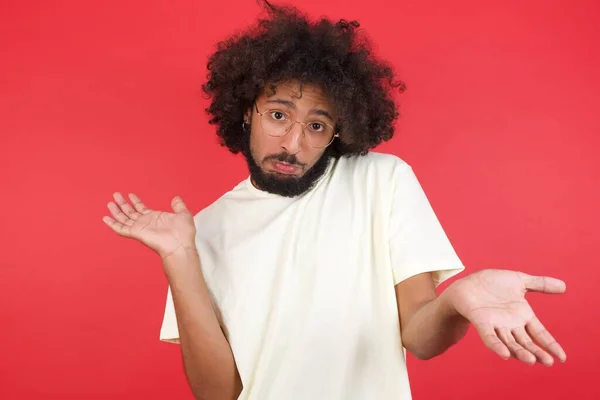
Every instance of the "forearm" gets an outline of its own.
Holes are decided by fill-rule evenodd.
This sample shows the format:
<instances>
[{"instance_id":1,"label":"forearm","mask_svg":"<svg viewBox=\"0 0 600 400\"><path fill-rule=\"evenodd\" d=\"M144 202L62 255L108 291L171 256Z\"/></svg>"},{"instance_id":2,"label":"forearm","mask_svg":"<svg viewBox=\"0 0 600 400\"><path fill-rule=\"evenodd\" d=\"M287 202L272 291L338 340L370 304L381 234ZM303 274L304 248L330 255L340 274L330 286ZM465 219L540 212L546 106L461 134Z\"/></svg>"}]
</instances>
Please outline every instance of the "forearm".
<instances>
[{"instance_id":1,"label":"forearm","mask_svg":"<svg viewBox=\"0 0 600 400\"><path fill-rule=\"evenodd\" d=\"M418 309L405 327L402 333L402 340L403 346L417 358L425 360L438 356L460 340L466 333L469 324L467 320L465 319L453 309L449 300L450 292L446 291L435 299L425 304Z\"/></svg>"},{"instance_id":2,"label":"forearm","mask_svg":"<svg viewBox=\"0 0 600 400\"><path fill-rule=\"evenodd\" d=\"M168 259L163 260L165 270L172 294L178 325L182 355L186 377L194 396L198 399L235 399L241 391L241 384L231 349L222 331L211 303L207 287L201 271L199 256L195 250L170 255Z\"/></svg>"}]
</instances>

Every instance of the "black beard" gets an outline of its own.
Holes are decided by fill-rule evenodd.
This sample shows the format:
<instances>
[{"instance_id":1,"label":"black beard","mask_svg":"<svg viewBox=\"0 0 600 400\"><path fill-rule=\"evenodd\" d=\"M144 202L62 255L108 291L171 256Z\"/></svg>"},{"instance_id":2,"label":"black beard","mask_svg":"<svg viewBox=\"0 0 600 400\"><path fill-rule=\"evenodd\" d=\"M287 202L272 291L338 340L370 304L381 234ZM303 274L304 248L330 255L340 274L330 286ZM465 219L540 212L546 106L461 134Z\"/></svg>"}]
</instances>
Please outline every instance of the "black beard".
<instances>
[{"instance_id":1,"label":"black beard","mask_svg":"<svg viewBox=\"0 0 600 400\"><path fill-rule=\"evenodd\" d=\"M326 150L316 163L300 177L292 176L286 176L282 174L270 173L265 173L257 163L251 153L248 143L242 152L246 160L252 181L259 189L274 194L286 197L295 197L304 193L313 188L316 183L323 175L327 169L331 158L330 152ZM295 155L283 152L275 156L271 156L267 158L295 165L300 165Z\"/></svg>"}]
</instances>

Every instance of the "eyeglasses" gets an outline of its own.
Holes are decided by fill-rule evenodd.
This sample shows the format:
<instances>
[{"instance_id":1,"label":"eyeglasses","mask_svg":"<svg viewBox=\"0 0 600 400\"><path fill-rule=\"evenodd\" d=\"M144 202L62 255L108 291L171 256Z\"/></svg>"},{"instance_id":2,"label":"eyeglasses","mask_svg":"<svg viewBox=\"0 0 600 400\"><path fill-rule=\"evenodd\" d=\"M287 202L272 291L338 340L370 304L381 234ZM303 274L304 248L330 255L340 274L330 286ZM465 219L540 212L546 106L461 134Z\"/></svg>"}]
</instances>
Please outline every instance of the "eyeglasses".
<instances>
[{"instance_id":1,"label":"eyeglasses","mask_svg":"<svg viewBox=\"0 0 600 400\"><path fill-rule=\"evenodd\" d=\"M310 147L317 148L324 148L330 145L339 134L335 132L335 128L331 125L317 120L305 123L293 120L289 114L283 111L276 109L268 109L262 112L258 111L258 107L255 102L256 113L260 115L260 121L263 131L268 135L274 137L280 137L286 135L291 129L295 123L301 124L303 135Z\"/></svg>"}]
</instances>

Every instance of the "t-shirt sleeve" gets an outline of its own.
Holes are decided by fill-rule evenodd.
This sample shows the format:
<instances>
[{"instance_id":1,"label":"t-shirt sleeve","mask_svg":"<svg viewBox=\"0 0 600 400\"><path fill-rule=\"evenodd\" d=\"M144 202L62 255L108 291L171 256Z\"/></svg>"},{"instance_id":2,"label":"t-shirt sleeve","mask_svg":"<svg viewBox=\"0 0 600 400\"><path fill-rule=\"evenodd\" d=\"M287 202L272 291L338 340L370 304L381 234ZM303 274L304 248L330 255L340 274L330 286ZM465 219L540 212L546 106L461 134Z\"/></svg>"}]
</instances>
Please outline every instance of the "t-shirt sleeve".
<instances>
[{"instance_id":1,"label":"t-shirt sleeve","mask_svg":"<svg viewBox=\"0 0 600 400\"><path fill-rule=\"evenodd\" d=\"M162 341L173 343L179 343L179 334L177 321L170 287L168 287L165 309L162 322L159 339Z\"/></svg>"},{"instance_id":2,"label":"t-shirt sleeve","mask_svg":"<svg viewBox=\"0 0 600 400\"><path fill-rule=\"evenodd\" d=\"M400 162L396 167L393 174L392 201L389 225L391 262L395 285L406 279L421 273L432 272L436 286L464 270L465 268L440 223L426 195L411 166L404 162Z\"/></svg>"}]
</instances>

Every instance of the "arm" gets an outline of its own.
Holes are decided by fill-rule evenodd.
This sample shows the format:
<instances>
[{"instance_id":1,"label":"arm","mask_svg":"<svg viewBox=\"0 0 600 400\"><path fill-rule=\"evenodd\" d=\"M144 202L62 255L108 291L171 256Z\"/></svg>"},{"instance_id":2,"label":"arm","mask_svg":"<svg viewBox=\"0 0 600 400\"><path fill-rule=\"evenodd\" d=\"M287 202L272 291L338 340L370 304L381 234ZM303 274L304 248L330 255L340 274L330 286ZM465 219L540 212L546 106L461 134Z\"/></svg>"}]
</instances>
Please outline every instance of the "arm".
<instances>
[{"instance_id":1,"label":"arm","mask_svg":"<svg viewBox=\"0 0 600 400\"><path fill-rule=\"evenodd\" d=\"M456 253L410 165L399 161L395 166L392 179L394 184L391 194L391 207L389 219L389 235L390 255L403 344L415 357L422 359L432 358L442 353L464 336L468 326L467 322L453 312L446 302L446 294L438 298L434 281L442 282L464 270L463 263Z\"/></svg>"},{"instance_id":2,"label":"arm","mask_svg":"<svg viewBox=\"0 0 600 400\"><path fill-rule=\"evenodd\" d=\"M469 323L466 319L456 312L450 304L447 293L443 292L438 298L431 273L422 273L407 279L397 284L395 288L401 329L403 346L418 359L429 359L441 354L461 339L466 333Z\"/></svg>"},{"instance_id":3,"label":"arm","mask_svg":"<svg viewBox=\"0 0 600 400\"><path fill-rule=\"evenodd\" d=\"M183 363L187 380L194 395L198 399L234 399L239 396L242 386L231 349L221 329L216 315L212 307L205 281L202 275L199 257L195 249L191 249L172 254L163 260L164 269L171 288L174 306L177 317Z\"/></svg>"},{"instance_id":4,"label":"arm","mask_svg":"<svg viewBox=\"0 0 600 400\"><path fill-rule=\"evenodd\" d=\"M564 293L566 286L564 282L555 278L529 275L518 271L502 270L482 270L455 281L438 297L436 293L431 275L427 273L413 276L396 285L396 292L404 347L418 358L425 359L434 357L442 353L464 336L469 324L473 325L484 344L491 350L504 359L513 357L528 364L538 362L548 366L553 365L554 356L562 362L566 360L565 352L539 320L525 298L526 293L533 292L552 294Z\"/></svg>"},{"instance_id":5,"label":"arm","mask_svg":"<svg viewBox=\"0 0 600 400\"><path fill-rule=\"evenodd\" d=\"M407 163L397 163L393 177L394 185L389 222L389 235L390 251L403 344L405 348L418 358L427 359L441 354L465 335L469 324L473 326L485 345L503 359L513 357L529 364L539 362L548 366L553 364L553 356L565 363L566 353L538 319L524 296L529 292L562 293L567 289L564 282L552 277L532 276L518 271L500 270L482 270L464 277L454 282L437 297L433 276L441 282L463 269L462 264L444 231L412 169ZM439 271L425 272L430 268L440 268Z\"/></svg>"},{"instance_id":6,"label":"arm","mask_svg":"<svg viewBox=\"0 0 600 400\"><path fill-rule=\"evenodd\" d=\"M114 201L107 204L113 217L105 216L102 220L120 236L137 240L158 253L163 261L163 269L170 286L178 328L185 374L194 396L198 399L234 399L239 395L242 386L231 349L221 329L210 299L206 283L202 274L199 256L195 246L196 229L193 216L179 196L173 198L171 204L173 213L159 211L150 209L134 194L129 194L130 205L119 192L113 194Z\"/></svg>"}]
</instances>

